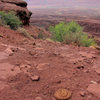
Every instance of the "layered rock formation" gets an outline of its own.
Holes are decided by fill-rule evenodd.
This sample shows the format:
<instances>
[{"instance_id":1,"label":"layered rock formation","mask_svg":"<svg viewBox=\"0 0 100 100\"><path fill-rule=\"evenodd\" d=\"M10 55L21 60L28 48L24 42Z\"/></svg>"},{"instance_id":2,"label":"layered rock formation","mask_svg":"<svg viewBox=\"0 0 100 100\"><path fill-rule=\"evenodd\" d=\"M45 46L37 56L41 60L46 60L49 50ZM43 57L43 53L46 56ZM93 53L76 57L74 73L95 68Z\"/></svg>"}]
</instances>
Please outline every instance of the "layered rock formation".
<instances>
[{"instance_id":1,"label":"layered rock formation","mask_svg":"<svg viewBox=\"0 0 100 100\"><path fill-rule=\"evenodd\" d=\"M27 9L27 3L25 1L21 0L0 0L0 11L8 11L6 12L12 11L16 12L16 15L19 16L19 17L24 25L28 25L29 23L30 18L32 13Z\"/></svg>"}]
</instances>

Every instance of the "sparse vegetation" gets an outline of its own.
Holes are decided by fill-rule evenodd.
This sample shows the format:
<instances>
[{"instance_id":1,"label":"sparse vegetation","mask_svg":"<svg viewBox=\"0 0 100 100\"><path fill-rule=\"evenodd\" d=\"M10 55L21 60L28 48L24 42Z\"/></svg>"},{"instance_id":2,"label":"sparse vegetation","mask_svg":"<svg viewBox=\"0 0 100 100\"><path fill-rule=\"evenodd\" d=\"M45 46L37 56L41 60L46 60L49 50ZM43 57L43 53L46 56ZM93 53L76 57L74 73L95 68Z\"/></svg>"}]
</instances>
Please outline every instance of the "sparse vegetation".
<instances>
[{"instance_id":1,"label":"sparse vegetation","mask_svg":"<svg viewBox=\"0 0 100 100\"><path fill-rule=\"evenodd\" d=\"M27 31L27 30L21 27L19 27L18 30L18 32L22 34L24 36L30 39L34 39L33 38Z\"/></svg>"},{"instance_id":2,"label":"sparse vegetation","mask_svg":"<svg viewBox=\"0 0 100 100\"><path fill-rule=\"evenodd\" d=\"M44 37L43 33L41 31L38 35L38 39L43 39Z\"/></svg>"},{"instance_id":3,"label":"sparse vegetation","mask_svg":"<svg viewBox=\"0 0 100 100\"><path fill-rule=\"evenodd\" d=\"M0 11L0 24L9 25L11 29L17 29L20 25L21 27L22 22L20 20L15 14L14 12L9 12L7 13L3 11ZM3 23L2 24L2 22L3 22Z\"/></svg>"},{"instance_id":4,"label":"sparse vegetation","mask_svg":"<svg viewBox=\"0 0 100 100\"><path fill-rule=\"evenodd\" d=\"M63 42L67 44L74 44L80 46L84 46L88 47L91 46L95 46L96 44L94 40L94 39L88 37L88 35L83 32L83 28L77 23L74 21L67 23L61 22L58 24L54 26L50 26L49 30L51 31L52 35L52 39L55 41Z\"/></svg>"},{"instance_id":5,"label":"sparse vegetation","mask_svg":"<svg viewBox=\"0 0 100 100\"><path fill-rule=\"evenodd\" d=\"M40 31L40 33L38 35L38 39L46 39L46 37L48 36L44 35L44 33Z\"/></svg>"},{"instance_id":6,"label":"sparse vegetation","mask_svg":"<svg viewBox=\"0 0 100 100\"><path fill-rule=\"evenodd\" d=\"M1 19L1 15L0 18L0 26L3 26L4 25L4 21Z\"/></svg>"},{"instance_id":7,"label":"sparse vegetation","mask_svg":"<svg viewBox=\"0 0 100 100\"><path fill-rule=\"evenodd\" d=\"M0 18L0 25L2 25L2 20Z\"/></svg>"}]
</instances>

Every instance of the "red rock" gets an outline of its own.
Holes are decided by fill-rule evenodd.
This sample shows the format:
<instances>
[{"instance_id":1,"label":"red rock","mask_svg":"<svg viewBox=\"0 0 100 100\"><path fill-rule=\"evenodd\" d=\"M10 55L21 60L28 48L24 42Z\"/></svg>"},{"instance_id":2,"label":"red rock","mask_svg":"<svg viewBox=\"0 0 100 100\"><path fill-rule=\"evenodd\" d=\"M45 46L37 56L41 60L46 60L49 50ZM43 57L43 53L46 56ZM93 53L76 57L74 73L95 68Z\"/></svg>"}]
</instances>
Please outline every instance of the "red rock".
<instances>
[{"instance_id":1,"label":"red rock","mask_svg":"<svg viewBox=\"0 0 100 100\"><path fill-rule=\"evenodd\" d=\"M22 7L26 7L27 5L27 3L23 0L1 0L2 2L7 3L15 4Z\"/></svg>"},{"instance_id":2,"label":"red rock","mask_svg":"<svg viewBox=\"0 0 100 100\"><path fill-rule=\"evenodd\" d=\"M29 24L29 20L32 13L27 9L27 3L25 1L19 0L0 0L0 11L6 11L7 12L12 11L16 12L16 15L19 16L19 17L24 25Z\"/></svg>"},{"instance_id":3,"label":"red rock","mask_svg":"<svg viewBox=\"0 0 100 100\"><path fill-rule=\"evenodd\" d=\"M100 50L100 46L96 46L96 49L99 50Z\"/></svg>"},{"instance_id":4,"label":"red rock","mask_svg":"<svg viewBox=\"0 0 100 100\"><path fill-rule=\"evenodd\" d=\"M86 94L85 91L80 91L79 93L83 98Z\"/></svg>"},{"instance_id":5,"label":"red rock","mask_svg":"<svg viewBox=\"0 0 100 100\"><path fill-rule=\"evenodd\" d=\"M100 98L100 84L90 84L87 89L88 91L89 92L93 94L95 96L99 98Z\"/></svg>"},{"instance_id":6,"label":"red rock","mask_svg":"<svg viewBox=\"0 0 100 100\"><path fill-rule=\"evenodd\" d=\"M89 59L97 57L93 54L95 53L91 53L83 52L82 51L78 53L83 57L89 58Z\"/></svg>"},{"instance_id":7,"label":"red rock","mask_svg":"<svg viewBox=\"0 0 100 100\"><path fill-rule=\"evenodd\" d=\"M41 76L36 75L35 76L31 76L31 80L34 81L39 81L40 77Z\"/></svg>"},{"instance_id":8,"label":"red rock","mask_svg":"<svg viewBox=\"0 0 100 100\"><path fill-rule=\"evenodd\" d=\"M37 68L39 70L44 70L49 68L50 66L50 64L48 63L42 63L38 65Z\"/></svg>"},{"instance_id":9,"label":"red rock","mask_svg":"<svg viewBox=\"0 0 100 100\"><path fill-rule=\"evenodd\" d=\"M13 50L12 52L11 48L8 47L5 51L5 53L9 54L7 55L12 55L13 54Z\"/></svg>"},{"instance_id":10,"label":"red rock","mask_svg":"<svg viewBox=\"0 0 100 100\"><path fill-rule=\"evenodd\" d=\"M100 68L97 68L95 69L96 73L100 75Z\"/></svg>"}]
</instances>

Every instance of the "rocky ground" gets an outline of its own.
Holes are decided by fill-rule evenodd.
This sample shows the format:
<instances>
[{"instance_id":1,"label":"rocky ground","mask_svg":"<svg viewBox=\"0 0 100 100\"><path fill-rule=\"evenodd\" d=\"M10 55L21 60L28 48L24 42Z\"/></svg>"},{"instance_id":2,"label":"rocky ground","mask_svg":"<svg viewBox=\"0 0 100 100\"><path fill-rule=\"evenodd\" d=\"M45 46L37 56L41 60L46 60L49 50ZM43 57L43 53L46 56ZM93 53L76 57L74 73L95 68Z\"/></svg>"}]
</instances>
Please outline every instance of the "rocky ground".
<instances>
[{"instance_id":1,"label":"rocky ground","mask_svg":"<svg viewBox=\"0 0 100 100\"><path fill-rule=\"evenodd\" d=\"M74 45L69 45L58 43L53 42L49 40L39 40L37 39L33 40L29 40L26 38L22 36L17 32L12 30L1 27L0 30L1 30L0 41L0 100L55 100L54 95L55 91L60 88L64 88L69 90L72 92L72 96L69 100L100 100L100 51L91 48L72 46Z\"/></svg>"}]
</instances>

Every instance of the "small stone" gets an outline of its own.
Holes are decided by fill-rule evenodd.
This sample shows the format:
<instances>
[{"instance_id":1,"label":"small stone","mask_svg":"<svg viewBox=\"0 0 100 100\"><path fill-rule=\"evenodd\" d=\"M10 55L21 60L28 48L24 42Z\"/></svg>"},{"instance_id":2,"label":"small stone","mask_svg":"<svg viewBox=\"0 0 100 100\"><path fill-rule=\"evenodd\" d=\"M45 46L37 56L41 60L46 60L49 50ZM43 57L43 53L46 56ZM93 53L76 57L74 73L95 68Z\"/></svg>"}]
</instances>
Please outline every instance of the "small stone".
<instances>
[{"instance_id":1,"label":"small stone","mask_svg":"<svg viewBox=\"0 0 100 100\"><path fill-rule=\"evenodd\" d=\"M12 55L13 53L13 51L9 48L8 47L5 51L5 53L9 54L7 55Z\"/></svg>"},{"instance_id":2,"label":"small stone","mask_svg":"<svg viewBox=\"0 0 100 100\"><path fill-rule=\"evenodd\" d=\"M10 53L12 54L9 54L9 56L13 56L14 53Z\"/></svg>"},{"instance_id":3,"label":"small stone","mask_svg":"<svg viewBox=\"0 0 100 100\"><path fill-rule=\"evenodd\" d=\"M3 35L0 34L0 38L1 36L3 39Z\"/></svg>"},{"instance_id":4,"label":"small stone","mask_svg":"<svg viewBox=\"0 0 100 100\"><path fill-rule=\"evenodd\" d=\"M97 84L97 82L93 81L91 81L91 84Z\"/></svg>"},{"instance_id":5,"label":"small stone","mask_svg":"<svg viewBox=\"0 0 100 100\"><path fill-rule=\"evenodd\" d=\"M100 75L100 68L96 68L95 70L98 75Z\"/></svg>"},{"instance_id":6,"label":"small stone","mask_svg":"<svg viewBox=\"0 0 100 100\"><path fill-rule=\"evenodd\" d=\"M86 94L85 91L80 91L79 93L83 98Z\"/></svg>"},{"instance_id":7,"label":"small stone","mask_svg":"<svg viewBox=\"0 0 100 100\"><path fill-rule=\"evenodd\" d=\"M37 53L34 51L29 51L29 53L32 57L33 56Z\"/></svg>"},{"instance_id":8,"label":"small stone","mask_svg":"<svg viewBox=\"0 0 100 100\"><path fill-rule=\"evenodd\" d=\"M32 76L30 77L32 81L39 81L40 80L40 76L36 75L34 76Z\"/></svg>"},{"instance_id":9,"label":"small stone","mask_svg":"<svg viewBox=\"0 0 100 100\"><path fill-rule=\"evenodd\" d=\"M36 97L36 99L34 100L42 100L42 98L40 97Z\"/></svg>"},{"instance_id":10,"label":"small stone","mask_svg":"<svg viewBox=\"0 0 100 100\"><path fill-rule=\"evenodd\" d=\"M100 50L100 46L96 46L96 49L99 50Z\"/></svg>"},{"instance_id":11,"label":"small stone","mask_svg":"<svg viewBox=\"0 0 100 100\"><path fill-rule=\"evenodd\" d=\"M59 52L56 51L52 53L56 56L59 55L60 55Z\"/></svg>"},{"instance_id":12,"label":"small stone","mask_svg":"<svg viewBox=\"0 0 100 100\"><path fill-rule=\"evenodd\" d=\"M88 73L90 71L85 69L84 68L83 72Z\"/></svg>"}]
</instances>

